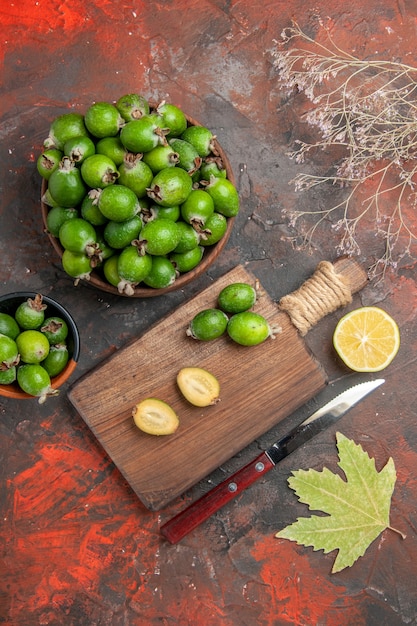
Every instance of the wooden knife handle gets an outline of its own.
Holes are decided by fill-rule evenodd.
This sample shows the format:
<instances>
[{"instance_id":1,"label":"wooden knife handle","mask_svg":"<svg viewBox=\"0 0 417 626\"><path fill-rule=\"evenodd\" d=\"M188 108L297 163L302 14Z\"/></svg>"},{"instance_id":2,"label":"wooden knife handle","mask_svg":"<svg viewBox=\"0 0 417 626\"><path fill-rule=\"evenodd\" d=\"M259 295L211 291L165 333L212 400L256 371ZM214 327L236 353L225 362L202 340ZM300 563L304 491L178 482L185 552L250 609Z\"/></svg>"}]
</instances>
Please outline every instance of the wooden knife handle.
<instances>
[{"instance_id":1,"label":"wooden knife handle","mask_svg":"<svg viewBox=\"0 0 417 626\"><path fill-rule=\"evenodd\" d=\"M368 281L368 276L362 265L355 260L349 257L340 257L332 263L337 273L349 281L351 293L353 294L359 291L367 285Z\"/></svg>"},{"instance_id":2,"label":"wooden knife handle","mask_svg":"<svg viewBox=\"0 0 417 626\"><path fill-rule=\"evenodd\" d=\"M246 488L257 480L264 474L273 468L274 464L265 452L263 453L215 487L167 522L161 526L160 530L161 534L173 544L178 542L186 535L207 519L213 514L238 495Z\"/></svg>"}]
</instances>

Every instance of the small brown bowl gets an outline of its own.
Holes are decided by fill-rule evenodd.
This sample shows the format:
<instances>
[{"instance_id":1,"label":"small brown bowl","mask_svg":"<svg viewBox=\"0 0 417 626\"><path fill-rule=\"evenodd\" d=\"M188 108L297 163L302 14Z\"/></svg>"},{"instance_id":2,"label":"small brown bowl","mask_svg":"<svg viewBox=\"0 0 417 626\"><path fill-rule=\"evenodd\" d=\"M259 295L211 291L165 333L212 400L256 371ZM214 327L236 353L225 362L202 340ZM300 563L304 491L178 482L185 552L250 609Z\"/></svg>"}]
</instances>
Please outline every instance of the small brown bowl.
<instances>
[{"instance_id":1,"label":"small brown bowl","mask_svg":"<svg viewBox=\"0 0 417 626\"><path fill-rule=\"evenodd\" d=\"M141 284L134 289L134 293L126 297L144 298L162 295L182 288L206 272L209 267L214 263L226 245L230 237L235 219L235 217L227 217L227 230L222 238L215 244L205 247L202 259L198 265L190 271L180 274L173 284L167 287L157 289ZM54 249L61 259L64 250L59 240L48 232L47 225L47 216L50 209L43 201L44 195L48 187L47 181L43 178L41 190L41 211L44 228ZM127 294L119 292L117 288L113 286L104 279L99 271L93 270L88 281L89 284L103 291L120 296L126 296ZM235 178L229 160L224 151L216 139L214 141L216 153L221 159L226 172L226 177L236 186ZM197 126L202 124L186 115L187 122L189 126Z\"/></svg>"},{"instance_id":2,"label":"small brown bowl","mask_svg":"<svg viewBox=\"0 0 417 626\"><path fill-rule=\"evenodd\" d=\"M78 329L74 320L70 313L60 304L48 296L42 295L43 303L47 305L45 312L47 317L58 316L65 320L68 326L69 331L67 340L67 344L69 355L69 359L67 365L61 373L51 379L51 385L53 389L58 389L64 384L74 371L78 361L80 352L80 338ZM0 295L0 311L13 316L18 306L29 298L34 299L37 294L34 292L15 292L7 294ZM34 399L34 397L22 391L16 382L8 385L0 385L0 396L17 399Z\"/></svg>"}]
</instances>

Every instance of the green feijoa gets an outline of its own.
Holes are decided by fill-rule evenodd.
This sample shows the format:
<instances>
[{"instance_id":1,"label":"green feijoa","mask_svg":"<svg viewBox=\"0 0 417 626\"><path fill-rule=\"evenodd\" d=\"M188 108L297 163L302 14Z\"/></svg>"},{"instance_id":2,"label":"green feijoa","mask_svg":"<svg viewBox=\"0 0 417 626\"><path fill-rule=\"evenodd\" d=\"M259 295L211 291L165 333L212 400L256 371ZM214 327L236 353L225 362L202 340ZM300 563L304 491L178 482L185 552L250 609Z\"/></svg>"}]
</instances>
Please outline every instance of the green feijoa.
<instances>
[{"instance_id":1,"label":"green feijoa","mask_svg":"<svg viewBox=\"0 0 417 626\"><path fill-rule=\"evenodd\" d=\"M210 308L201 311L195 315L186 331L186 334L191 337L203 341L210 341L219 337L225 333L229 318L224 312L219 309L214 308Z\"/></svg>"},{"instance_id":2,"label":"green feijoa","mask_svg":"<svg viewBox=\"0 0 417 626\"><path fill-rule=\"evenodd\" d=\"M196 125L194 126L189 126L181 135L181 139L182 139L192 144L197 151L200 157L206 157L215 149L215 137L209 129L203 126Z\"/></svg>"},{"instance_id":3,"label":"green feijoa","mask_svg":"<svg viewBox=\"0 0 417 626\"><path fill-rule=\"evenodd\" d=\"M139 212L140 206L135 192L122 184L118 184L104 188L100 193L98 199L98 207L101 213L109 220L121 222L132 218Z\"/></svg>"},{"instance_id":4,"label":"green feijoa","mask_svg":"<svg viewBox=\"0 0 417 626\"><path fill-rule=\"evenodd\" d=\"M19 363L19 351L18 346L16 341L5 335L0 334L0 370L7 369L16 365Z\"/></svg>"},{"instance_id":5,"label":"green feijoa","mask_svg":"<svg viewBox=\"0 0 417 626\"><path fill-rule=\"evenodd\" d=\"M109 258L115 254L115 249L111 246L108 243L104 237L104 233L101 228L97 233L96 241L97 245L96 254L94 254L92 259L92 263L94 267L99 267L103 261Z\"/></svg>"},{"instance_id":6,"label":"green feijoa","mask_svg":"<svg viewBox=\"0 0 417 626\"><path fill-rule=\"evenodd\" d=\"M212 176L209 183L205 188L206 192L209 193L213 200L214 204L214 210L228 217L231 217L237 215L239 208L239 198L237 190L231 181L227 179L219 178Z\"/></svg>"},{"instance_id":7,"label":"green feijoa","mask_svg":"<svg viewBox=\"0 0 417 626\"><path fill-rule=\"evenodd\" d=\"M160 256L166 255L175 249L179 242L181 234L178 228L177 223L169 219L163 218L157 218L146 223L143 227L139 235L138 241L138 245L141 252L146 252L151 255Z\"/></svg>"},{"instance_id":8,"label":"green feijoa","mask_svg":"<svg viewBox=\"0 0 417 626\"><path fill-rule=\"evenodd\" d=\"M236 282L228 285L221 290L218 296L218 304L219 308L228 313L234 314L249 310L255 303L257 296L255 288L251 284L240 282Z\"/></svg>"},{"instance_id":9,"label":"green feijoa","mask_svg":"<svg viewBox=\"0 0 417 626\"><path fill-rule=\"evenodd\" d=\"M176 137L182 134L187 127L187 120L185 115L180 108L170 103L163 101L157 106L156 111L162 118L164 127L169 129L168 137Z\"/></svg>"},{"instance_id":10,"label":"green feijoa","mask_svg":"<svg viewBox=\"0 0 417 626\"><path fill-rule=\"evenodd\" d=\"M140 118L127 122L122 128L120 132L120 139L122 143L128 151L136 154L148 152L158 145L162 145L166 144L166 131L160 126L161 120L158 115L149 114L144 115Z\"/></svg>"},{"instance_id":11,"label":"green feijoa","mask_svg":"<svg viewBox=\"0 0 417 626\"><path fill-rule=\"evenodd\" d=\"M179 163L179 156L170 145L159 145L149 151L143 154L143 160L151 169L154 174L167 167L173 167Z\"/></svg>"},{"instance_id":12,"label":"green feijoa","mask_svg":"<svg viewBox=\"0 0 417 626\"><path fill-rule=\"evenodd\" d=\"M73 137L83 136L88 136L88 132L85 126L83 114L75 113L65 113L55 118L50 125L49 134L44 143L45 148L55 148L62 151L66 141Z\"/></svg>"},{"instance_id":13,"label":"green feijoa","mask_svg":"<svg viewBox=\"0 0 417 626\"><path fill-rule=\"evenodd\" d=\"M201 245L206 246L213 245L222 239L226 232L227 228L227 218L223 215L219 213L215 212L206 220L202 234Z\"/></svg>"},{"instance_id":14,"label":"green feijoa","mask_svg":"<svg viewBox=\"0 0 417 626\"><path fill-rule=\"evenodd\" d=\"M38 364L24 364L17 369L17 382L22 390L29 395L39 398L39 403L43 403L48 396L57 395L59 390L54 390L51 386L51 382L50 377L45 368Z\"/></svg>"},{"instance_id":15,"label":"green feijoa","mask_svg":"<svg viewBox=\"0 0 417 626\"><path fill-rule=\"evenodd\" d=\"M52 316L45 319L40 328L40 330L46 337L51 345L65 342L68 336L69 330L68 326L65 320L58 316Z\"/></svg>"},{"instance_id":16,"label":"green feijoa","mask_svg":"<svg viewBox=\"0 0 417 626\"><path fill-rule=\"evenodd\" d=\"M50 207L54 208L59 206L58 202L53 198L50 192L49 188L47 188L41 198L41 201L49 207Z\"/></svg>"},{"instance_id":17,"label":"green feijoa","mask_svg":"<svg viewBox=\"0 0 417 626\"><path fill-rule=\"evenodd\" d=\"M65 249L78 254L88 253L90 248L94 248L96 241L96 231L92 224L81 218L73 218L75 219L65 221L62 225L59 231L59 239L61 244Z\"/></svg>"},{"instance_id":18,"label":"green feijoa","mask_svg":"<svg viewBox=\"0 0 417 626\"><path fill-rule=\"evenodd\" d=\"M135 246L131 245L123 249L118 258L117 272L121 278L117 287L119 292L128 295L133 295L135 286L144 280L150 272L152 268L152 257L147 254L140 254Z\"/></svg>"},{"instance_id":19,"label":"green feijoa","mask_svg":"<svg viewBox=\"0 0 417 626\"><path fill-rule=\"evenodd\" d=\"M16 380L16 376L17 370L16 366L13 366L6 369L0 369L0 384L3 385L8 385L14 383Z\"/></svg>"},{"instance_id":20,"label":"green feijoa","mask_svg":"<svg viewBox=\"0 0 417 626\"><path fill-rule=\"evenodd\" d=\"M67 346L65 343L59 343L51 346L48 356L43 360L41 364L47 372L51 378L58 375L63 371L67 364L69 360L69 354Z\"/></svg>"},{"instance_id":21,"label":"green feijoa","mask_svg":"<svg viewBox=\"0 0 417 626\"><path fill-rule=\"evenodd\" d=\"M207 220L214 213L214 203L212 198L209 193L202 189L194 189L189 194L186 200L181 204L181 215L183 220L188 223L199 228L204 227Z\"/></svg>"},{"instance_id":22,"label":"green feijoa","mask_svg":"<svg viewBox=\"0 0 417 626\"><path fill-rule=\"evenodd\" d=\"M65 221L71 219L78 218L79 214L78 210L74 208L68 208L56 206L51 208L48 212L46 219L46 224L48 232L55 237L58 237L60 228Z\"/></svg>"},{"instance_id":23,"label":"green feijoa","mask_svg":"<svg viewBox=\"0 0 417 626\"><path fill-rule=\"evenodd\" d=\"M179 161L178 166L187 171L190 175L198 171L202 163L202 160L195 147L188 142L178 138L169 139L169 144L178 156Z\"/></svg>"},{"instance_id":24,"label":"green feijoa","mask_svg":"<svg viewBox=\"0 0 417 626\"><path fill-rule=\"evenodd\" d=\"M82 162L80 170L82 178L89 187L93 189L106 187L114 184L119 177L119 173L116 164L110 158L103 154L97 154L97 153L87 158Z\"/></svg>"},{"instance_id":25,"label":"green feijoa","mask_svg":"<svg viewBox=\"0 0 417 626\"><path fill-rule=\"evenodd\" d=\"M96 145L96 153L101 154L106 156L113 161L116 166L118 167L122 164L127 153L126 149L121 142L119 137L117 136L115 137L105 137L99 140Z\"/></svg>"},{"instance_id":26,"label":"green feijoa","mask_svg":"<svg viewBox=\"0 0 417 626\"><path fill-rule=\"evenodd\" d=\"M227 178L227 173L222 161L219 157L209 158L203 162L200 168L200 175L202 180L210 181L211 176L218 178Z\"/></svg>"},{"instance_id":27,"label":"green feijoa","mask_svg":"<svg viewBox=\"0 0 417 626\"><path fill-rule=\"evenodd\" d=\"M271 329L266 319L259 314L249 311L245 311L233 315L229 320L227 327L227 332L230 338L235 342L244 346L252 346L257 345L263 342L271 335Z\"/></svg>"},{"instance_id":28,"label":"green feijoa","mask_svg":"<svg viewBox=\"0 0 417 626\"><path fill-rule=\"evenodd\" d=\"M88 157L93 155L96 151L94 142L90 138L86 136L80 136L76 137L72 137L65 142L63 150L65 155L69 157L73 161L78 164L80 164Z\"/></svg>"},{"instance_id":29,"label":"green feijoa","mask_svg":"<svg viewBox=\"0 0 417 626\"><path fill-rule=\"evenodd\" d=\"M151 184L153 177L153 173L150 167L142 160L142 154L135 154L128 152L118 170L119 174L119 183L131 189L135 193L138 198L142 198L146 196L147 190Z\"/></svg>"},{"instance_id":30,"label":"green feijoa","mask_svg":"<svg viewBox=\"0 0 417 626\"><path fill-rule=\"evenodd\" d=\"M163 218L169 219L175 222L179 220L181 215L180 212L180 206L178 205L163 207L159 205L152 205L146 209L142 209L142 213L145 222L152 220L152 219Z\"/></svg>"},{"instance_id":31,"label":"green feijoa","mask_svg":"<svg viewBox=\"0 0 417 626\"><path fill-rule=\"evenodd\" d=\"M82 178L80 172L75 163L65 156L64 156L60 163L58 168L53 171L48 180L48 189L53 199L59 206L66 207L76 207L83 199L87 191L86 187Z\"/></svg>"},{"instance_id":32,"label":"green feijoa","mask_svg":"<svg viewBox=\"0 0 417 626\"><path fill-rule=\"evenodd\" d=\"M118 250L124 248L129 245L133 240L138 238L140 232L142 227L142 221L138 214L130 219L121 222L109 221L104 228L104 239L111 247Z\"/></svg>"},{"instance_id":33,"label":"green feijoa","mask_svg":"<svg viewBox=\"0 0 417 626\"><path fill-rule=\"evenodd\" d=\"M14 316L16 321L20 328L24 330L31 329L38 329L44 321L45 317L45 312L47 305L43 302L43 298L41 294L36 294L35 298L29 298L17 306Z\"/></svg>"},{"instance_id":34,"label":"green feijoa","mask_svg":"<svg viewBox=\"0 0 417 626\"><path fill-rule=\"evenodd\" d=\"M89 132L98 139L111 136L116 136L123 125L124 121L117 108L112 103L106 102L96 102L89 107L86 112L84 117L85 125Z\"/></svg>"},{"instance_id":35,"label":"green feijoa","mask_svg":"<svg viewBox=\"0 0 417 626\"><path fill-rule=\"evenodd\" d=\"M0 312L0 334L6 335L8 337L14 340L20 332L20 328L18 324L13 316L5 312Z\"/></svg>"},{"instance_id":36,"label":"green feijoa","mask_svg":"<svg viewBox=\"0 0 417 626\"><path fill-rule=\"evenodd\" d=\"M192 178L186 171L179 167L175 167L166 168L157 173L152 180L151 185L147 191L148 197L159 205L166 206L181 205L188 197L192 189Z\"/></svg>"},{"instance_id":37,"label":"green feijoa","mask_svg":"<svg viewBox=\"0 0 417 626\"><path fill-rule=\"evenodd\" d=\"M143 282L148 286L157 289L165 288L171 286L175 281L177 274L173 265L167 257L159 256L154 256L152 259L152 267L150 273L144 278Z\"/></svg>"},{"instance_id":38,"label":"green feijoa","mask_svg":"<svg viewBox=\"0 0 417 626\"><path fill-rule=\"evenodd\" d=\"M59 164L63 156L63 152L54 148L46 150L38 157L37 162L37 168L38 172L44 179L48 180L53 171L59 167Z\"/></svg>"},{"instance_id":39,"label":"green feijoa","mask_svg":"<svg viewBox=\"0 0 417 626\"><path fill-rule=\"evenodd\" d=\"M150 107L146 98L139 94L134 93L121 96L117 101L115 105L121 115L126 122L141 118L144 115L148 115L150 112Z\"/></svg>"},{"instance_id":40,"label":"green feijoa","mask_svg":"<svg viewBox=\"0 0 417 626\"><path fill-rule=\"evenodd\" d=\"M116 254L105 260L102 267L104 276L107 282L112 286L117 287L121 280L121 279L118 273L118 255Z\"/></svg>"},{"instance_id":41,"label":"green feijoa","mask_svg":"<svg viewBox=\"0 0 417 626\"><path fill-rule=\"evenodd\" d=\"M50 349L50 345L46 336L39 330L28 329L21 332L16 339L16 343L20 356L21 361L25 363L40 363L48 354Z\"/></svg>"},{"instance_id":42,"label":"green feijoa","mask_svg":"<svg viewBox=\"0 0 417 626\"><path fill-rule=\"evenodd\" d=\"M204 252L204 248L202 246L198 246L187 252L183 253L171 253L169 258L174 265L178 272L183 273L187 272L195 268L200 262L203 256Z\"/></svg>"},{"instance_id":43,"label":"green feijoa","mask_svg":"<svg viewBox=\"0 0 417 626\"><path fill-rule=\"evenodd\" d=\"M91 190L85 197L82 202L80 208L80 216L94 226L101 226L107 223L107 219L100 210L98 206L98 200L96 196L98 190Z\"/></svg>"},{"instance_id":44,"label":"green feijoa","mask_svg":"<svg viewBox=\"0 0 417 626\"><path fill-rule=\"evenodd\" d=\"M61 261L64 271L71 277L75 279L73 284L77 285L80 280L89 280L92 269L90 258L84 254L74 253L69 250L64 250Z\"/></svg>"},{"instance_id":45,"label":"green feijoa","mask_svg":"<svg viewBox=\"0 0 417 626\"><path fill-rule=\"evenodd\" d=\"M181 235L179 242L174 250L175 253L184 253L192 250L197 247L200 242L201 237L197 231L189 224L179 220L178 225Z\"/></svg>"}]
</instances>

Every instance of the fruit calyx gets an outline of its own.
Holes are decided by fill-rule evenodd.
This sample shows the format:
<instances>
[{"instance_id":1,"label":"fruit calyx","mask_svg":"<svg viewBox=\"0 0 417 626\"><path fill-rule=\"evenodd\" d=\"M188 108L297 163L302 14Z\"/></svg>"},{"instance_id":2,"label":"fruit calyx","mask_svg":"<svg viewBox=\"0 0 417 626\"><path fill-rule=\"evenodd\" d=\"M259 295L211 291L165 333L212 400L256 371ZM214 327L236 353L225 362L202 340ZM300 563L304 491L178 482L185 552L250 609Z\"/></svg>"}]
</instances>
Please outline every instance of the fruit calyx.
<instances>
[{"instance_id":1,"label":"fruit calyx","mask_svg":"<svg viewBox=\"0 0 417 626\"><path fill-rule=\"evenodd\" d=\"M47 307L47 305L43 303L43 298L41 294L36 294L34 298L28 298L27 300L27 304L29 307L31 309L38 312L44 311Z\"/></svg>"},{"instance_id":2,"label":"fruit calyx","mask_svg":"<svg viewBox=\"0 0 417 626\"><path fill-rule=\"evenodd\" d=\"M39 396L38 402L39 404L43 404L46 400L49 397L56 396L60 393L60 389L55 389L50 386L43 390Z\"/></svg>"},{"instance_id":3,"label":"fruit calyx","mask_svg":"<svg viewBox=\"0 0 417 626\"><path fill-rule=\"evenodd\" d=\"M45 332L53 334L55 334L62 328L63 324L62 322L59 322L53 319L51 319L47 324L42 326L40 330L45 333ZM58 345L60 344L56 344L54 345Z\"/></svg>"},{"instance_id":4,"label":"fruit calyx","mask_svg":"<svg viewBox=\"0 0 417 626\"><path fill-rule=\"evenodd\" d=\"M61 160L59 165L59 169L63 171L71 171L75 169L76 168L76 164L70 157L66 156L64 156Z\"/></svg>"},{"instance_id":5,"label":"fruit calyx","mask_svg":"<svg viewBox=\"0 0 417 626\"><path fill-rule=\"evenodd\" d=\"M196 219L191 221L190 223L194 229L197 233L199 237L199 241L204 240L202 241L206 241L212 234L212 230L208 228L204 228L204 225L201 220Z\"/></svg>"},{"instance_id":6,"label":"fruit calyx","mask_svg":"<svg viewBox=\"0 0 417 626\"><path fill-rule=\"evenodd\" d=\"M93 269L100 265L103 260L103 253L101 249L99 244L95 242L92 242L87 244L85 248L85 252L86 256L90 259L90 265Z\"/></svg>"},{"instance_id":7,"label":"fruit calyx","mask_svg":"<svg viewBox=\"0 0 417 626\"><path fill-rule=\"evenodd\" d=\"M202 157L198 156L199 157L195 157L193 161L194 165L191 169L187 170L188 174L191 176L197 172L200 169L203 162Z\"/></svg>"},{"instance_id":8,"label":"fruit calyx","mask_svg":"<svg viewBox=\"0 0 417 626\"><path fill-rule=\"evenodd\" d=\"M20 355L18 354L17 356L12 359L7 361L5 360L0 363L0 372L3 372L8 370L18 365L20 361Z\"/></svg>"},{"instance_id":9,"label":"fruit calyx","mask_svg":"<svg viewBox=\"0 0 417 626\"><path fill-rule=\"evenodd\" d=\"M146 249L148 241L145 239L135 239L131 241L131 245L135 247L137 251L140 256L145 256L146 252ZM147 221L151 221L153 220L149 220Z\"/></svg>"},{"instance_id":10,"label":"fruit calyx","mask_svg":"<svg viewBox=\"0 0 417 626\"><path fill-rule=\"evenodd\" d=\"M161 191L161 187L156 184L151 187L147 189L147 194L149 197L157 202L159 202L163 200L163 195Z\"/></svg>"},{"instance_id":11,"label":"fruit calyx","mask_svg":"<svg viewBox=\"0 0 417 626\"><path fill-rule=\"evenodd\" d=\"M119 178L120 174L117 170L115 171L110 168L106 169L102 177L102 181L105 185L112 184Z\"/></svg>"},{"instance_id":12,"label":"fruit calyx","mask_svg":"<svg viewBox=\"0 0 417 626\"><path fill-rule=\"evenodd\" d=\"M130 281L123 279L121 279L118 284L117 287L119 293L122 294L124 293L128 296L133 296L135 292L135 287L136 287L138 283L134 283Z\"/></svg>"},{"instance_id":13,"label":"fruit calyx","mask_svg":"<svg viewBox=\"0 0 417 626\"><path fill-rule=\"evenodd\" d=\"M205 163L210 164L210 163L214 163L218 168L220 170L225 169L223 161L220 155L217 152L217 155L212 157L208 157L205 159Z\"/></svg>"},{"instance_id":14,"label":"fruit calyx","mask_svg":"<svg viewBox=\"0 0 417 626\"><path fill-rule=\"evenodd\" d=\"M129 152L125 155L124 160L124 164L127 169L133 169L137 163L138 161L142 160L143 154L144 153L135 153Z\"/></svg>"},{"instance_id":15,"label":"fruit calyx","mask_svg":"<svg viewBox=\"0 0 417 626\"><path fill-rule=\"evenodd\" d=\"M92 200L92 204L95 205L97 205L99 201L100 196L102 192L102 189L100 188L96 188L98 189L92 189L87 193L88 197Z\"/></svg>"},{"instance_id":16,"label":"fruit calyx","mask_svg":"<svg viewBox=\"0 0 417 626\"><path fill-rule=\"evenodd\" d=\"M154 134L158 136L160 144L166 146L168 145L168 141L166 137L169 134L170 130L169 128L162 128L158 126L153 130Z\"/></svg>"}]
</instances>

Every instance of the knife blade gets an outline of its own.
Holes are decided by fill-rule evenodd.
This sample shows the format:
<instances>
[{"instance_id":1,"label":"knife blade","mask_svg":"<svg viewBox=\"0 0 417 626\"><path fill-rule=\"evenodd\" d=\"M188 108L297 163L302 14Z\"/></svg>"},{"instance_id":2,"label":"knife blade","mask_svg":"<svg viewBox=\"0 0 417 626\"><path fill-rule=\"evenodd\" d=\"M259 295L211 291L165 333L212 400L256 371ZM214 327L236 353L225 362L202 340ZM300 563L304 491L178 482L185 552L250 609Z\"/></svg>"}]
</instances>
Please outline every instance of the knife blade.
<instances>
[{"instance_id":1,"label":"knife blade","mask_svg":"<svg viewBox=\"0 0 417 626\"><path fill-rule=\"evenodd\" d=\"M286 457L323 430L333 424L361 400L385 382L382 378L357 384L347 389L317 410L283 437L249 463L230 476L160 527L161 534L172 544L176 543L249 486L274 467L278 462Z\"/></svg>"}]
</instances>

